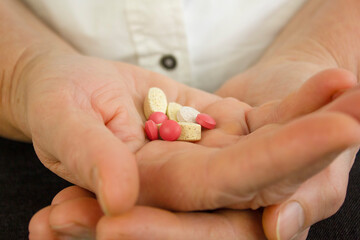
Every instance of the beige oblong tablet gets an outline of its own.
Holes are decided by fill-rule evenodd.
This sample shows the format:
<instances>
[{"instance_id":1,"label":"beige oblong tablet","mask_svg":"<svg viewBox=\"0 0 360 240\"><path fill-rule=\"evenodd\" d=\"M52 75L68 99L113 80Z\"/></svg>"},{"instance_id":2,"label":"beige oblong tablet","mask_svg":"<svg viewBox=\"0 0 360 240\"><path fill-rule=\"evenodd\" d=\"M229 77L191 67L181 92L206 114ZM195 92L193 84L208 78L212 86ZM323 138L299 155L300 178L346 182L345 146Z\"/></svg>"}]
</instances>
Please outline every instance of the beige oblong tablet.
<instances>
[{"instance_id":1,"label":"beige oblong tablet","mask_svg":"<svg viewBox=\"0 0 360 240\"><path fill-rule=\"evenodd\" d=\"M181 133L180 137L176 140L189 141L199 141L201 138L201 125L195 123L183 122L178 122L181 128Z\"/></svg>"},{"instance_id":2,"label":"beige oblong tablet","mask_svg":"<svg viewBox=\"0 0 360 240\"><path fill-rule=\"evenodd\" d=\"M150 88L144 102L144 113L147 120L153 112L163 112L165 115L167 108L167 99L165 94L161 89L154 87Z\"/></svg>"},{"instance_id":3,"label":"beige oblong tablet","mask_svg":"<svg viewBox=\"0 0 360 240\"><path fill-rule=\"evenodd\" d=\"M174 102L170 102L168 105L167 110L167 115L170 120L178 121L177 118L177 113L182 107L183 106L179 104Z\"/></svg>"}]
</instances>

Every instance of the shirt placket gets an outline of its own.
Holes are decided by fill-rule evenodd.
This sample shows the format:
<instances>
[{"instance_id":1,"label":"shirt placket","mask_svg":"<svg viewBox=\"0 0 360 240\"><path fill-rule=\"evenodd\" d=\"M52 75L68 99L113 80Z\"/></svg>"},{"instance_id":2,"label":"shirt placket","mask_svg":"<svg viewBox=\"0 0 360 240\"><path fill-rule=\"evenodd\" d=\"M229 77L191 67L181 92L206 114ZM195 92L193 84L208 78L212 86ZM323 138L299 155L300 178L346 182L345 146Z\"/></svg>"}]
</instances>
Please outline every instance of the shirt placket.
<instances>
[{"instance_id":1,"label":"shirt placket","mask_svg":"<svg viewBox=\"0 0 360 240\"><path fill-rule=\"evenodd\" d=\"M126 18L136 52L137 56L138 65L145 68L165 75L185 84L190 84L191 77L191 73L188 50L183 15L182 0L126 0Z\"/></svg>"}]
</instances>

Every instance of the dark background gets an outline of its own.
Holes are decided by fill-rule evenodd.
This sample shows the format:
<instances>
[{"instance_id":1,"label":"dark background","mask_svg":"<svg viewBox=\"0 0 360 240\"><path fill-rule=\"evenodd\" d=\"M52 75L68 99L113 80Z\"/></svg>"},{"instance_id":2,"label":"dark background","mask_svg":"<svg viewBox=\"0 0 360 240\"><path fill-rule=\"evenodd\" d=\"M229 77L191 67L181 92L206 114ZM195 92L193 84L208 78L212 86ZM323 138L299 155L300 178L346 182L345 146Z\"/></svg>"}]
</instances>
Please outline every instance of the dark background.
<instances>
[{"instance_id":1,"label":"dark background","mask_svg":"<svg viewBox=\"0 0 360 240\"><path fill-rule=\"evenodd\" d=\"M32 215L42 208L50 204L53 197L56 193L70 184L58 177L43 166L36 156L31 144L20 143L0 138L0 240L7 240L28 239L28 233L27 226ZM347 197L343 206L334 216L315 225L311 229L308 239L331 239L351 239L360 239L360 205L359 201L360 191L359 187L360 179L360 159L359 154L350 174L350 178Z\"/></svg>"}]
</instances>

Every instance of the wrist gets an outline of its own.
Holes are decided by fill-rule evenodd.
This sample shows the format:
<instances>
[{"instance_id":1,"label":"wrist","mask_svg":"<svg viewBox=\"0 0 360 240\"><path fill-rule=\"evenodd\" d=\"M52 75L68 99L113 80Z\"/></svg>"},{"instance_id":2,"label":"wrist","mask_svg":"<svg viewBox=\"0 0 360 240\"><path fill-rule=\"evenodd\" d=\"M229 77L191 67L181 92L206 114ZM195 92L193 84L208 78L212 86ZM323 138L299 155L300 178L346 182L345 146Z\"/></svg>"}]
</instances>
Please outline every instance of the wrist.
<instances>
[{"instance_id":1,"label":"wrist","mask_svg":"<svg viewBox=\"0 0 360 240\"><path fill-rule=\"evenodd\" d=\"M0 80L1 96L0 125L1 123L0 131L0 135L7 138L23 141L31 141L31 134L27 119L27 97L28 89L32 83L31 76L27 76L32 70L36 66L41 62L47 61L45 59L56 56L59 56L67 54L78 54L76 51L66 45L62 46L52 46L51 44L35 43L23 49L13 62L13 64L8 64L6 69L3 70L2 78Z\"/></svg>"},{"instance_id":2,"label":"wrist","mask_svg":"<svg viewBox=\"0 0 360 240\"><path fill-rule=\"evenodd\" d=\"M341 56L333 54L342 50L338 49L330 49L326 46L326 42L321 43L313 39L309 39L301 42L295 41L288 41L281 45L278 43L271 46L256 64L246 71L232 78L221 87L217 93L224 97L229 96L234 97L246 102L251 105L260 105L266 102L286 97L287 95L301 87L310 77L319 72L331 68L342 68L356 72L352 65L347 64L351 62L342 60Z\"/></svg>"},{"instance_id":3,"label":"wrist","mask_svg":"<svg viewBox=\"0 0 360 240\"><path fill-rule=\"evenodd\" d=\"M335 0L333 1L308 1L305 5L284 28L271 45L257 64L244 73L235 77L225 84L218 92L223 96L228 95L236 97L251 104L260 104L266 100L271 100L283 97L300 87L310 76L322 70L329 68L343 68L355 74L359 82L359 73L360 45L358 39L360 35L360 28L355 20L359 18L357 10L360 5L359 1L353 0L349 0L346 5L341 1ZM260 95L267 96L262 99Z\"/></svg>"},{"instance_id":4,"label":"wrist","mask_svg":"<svg viewBox=\"0 0 360 240\"><path fill-rule=\"evenodd\" d=\"M292 55L292 57L297 57L304 58L320 65L327 64L348 70L354 74L358 74L360 54L360 45L358 40L360 35L360 29L357 25L359 16L357 10L360 6L360 2L356 0L348 0L345 5L344 2L339 0L334 0L330 1L308 1L277 37L261 59L266 61L270 57L285 55Z\"/></svg>"}]
</instances>

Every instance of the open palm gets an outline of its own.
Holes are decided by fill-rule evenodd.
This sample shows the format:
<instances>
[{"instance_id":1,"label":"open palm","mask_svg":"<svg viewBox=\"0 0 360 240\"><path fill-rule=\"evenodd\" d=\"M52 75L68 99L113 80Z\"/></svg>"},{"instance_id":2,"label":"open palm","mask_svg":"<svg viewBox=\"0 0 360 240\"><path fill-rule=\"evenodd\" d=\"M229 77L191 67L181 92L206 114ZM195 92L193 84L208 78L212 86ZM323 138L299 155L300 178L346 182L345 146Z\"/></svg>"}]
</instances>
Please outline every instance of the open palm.
<instances>
[{"instance_id":1,"label":"open palm","mask_svg":"<svg viewBox=\"0 0 360 240\"><path fill-rule=\"evenodd\" d=\"M148 142L145 137L143 127L144 122L143 107L143 102L149 88L156 86L162 88L166 93L169 101L174 101L201 109L221 98L214 95L190 88L160 75L126 64L82 56L71 55L58 57L40 56L29 65L21 75L21 80L26 86L26 94L27 104L24 131L32 140L36 151L43 164L61 177L73 183L95 192L102 204L103 210L112 213L118 213L128 209L135 203L138 195L138 172L134 154Z\"/></svg>"}]
</instances>

